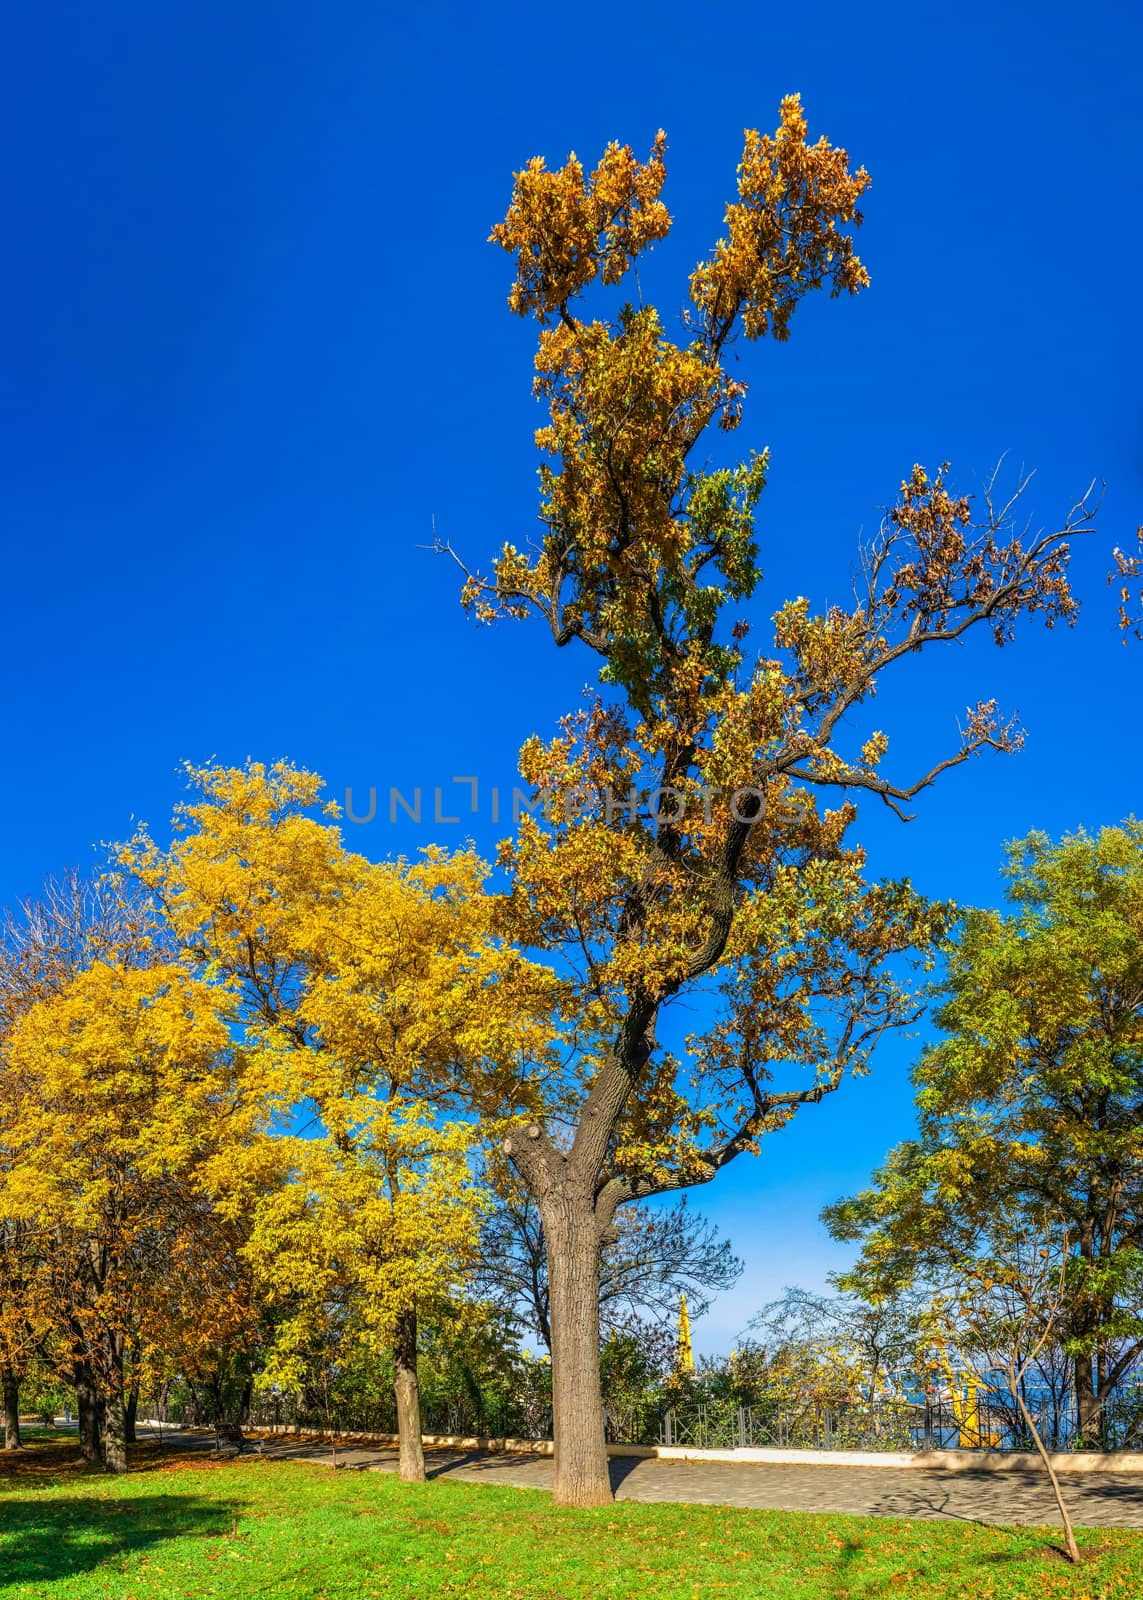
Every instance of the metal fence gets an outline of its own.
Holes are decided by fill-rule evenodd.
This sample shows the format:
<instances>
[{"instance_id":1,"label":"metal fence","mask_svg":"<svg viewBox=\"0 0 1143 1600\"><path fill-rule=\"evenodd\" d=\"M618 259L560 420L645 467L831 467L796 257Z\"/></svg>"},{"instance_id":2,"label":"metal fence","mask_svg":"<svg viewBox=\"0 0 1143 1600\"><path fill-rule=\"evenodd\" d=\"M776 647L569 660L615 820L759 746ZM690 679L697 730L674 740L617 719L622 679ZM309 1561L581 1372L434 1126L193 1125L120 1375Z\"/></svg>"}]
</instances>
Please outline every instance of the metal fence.
<instances>
[{"instance_id":1,"label":"metal fence","mask_svg":"<svg viewBox=\"0 0 1143 1600\"><path fill-rule=\"evenodd\" d=\"M422 1429L426 1434L450 1437L514 1438L536 1440L551 1437L551 1407L501 1403L484 1403L465 1397L422 1401ZM395 1403L385 1400L369 1407L348 1409L340 1406L303 1405L293 1396L255 1396L244 1421L250 1428L384 1435L398 1431ZM182 1421L212 1420L184 1415Z\"/></svg>"},{"instance_id":2,"label":"metal fence","mask_svg":"<svg viewBox=\"0 0 1143 1600\"><path fill-rule=\"evenodd\" d=\"M884 1451L944 1449L1028 1450L1033 1446L1014 1405L983 1394L973 1401L855 1400L829 1405L810 1399L740 1405L731 1400L714 1400L690 1406L665 1408L652 1397L604 1407L605 1435L609 1443L681 1446L702 1449L761 1448ZM550 1406L539 1397L532 1401L485 1401L465 1396L428 1397L422 1403L422 1425L426 1435L550 1440L552 1423ZM397 1426L395 1407L384 1399L371 1407L350 1409L301 1404L295 1396L257 1395L240 1421L253 1428L294 1429L327 1433L394 1434ZM1080 1443L1070 1409L1039 1397L1031 1408L1043 1440L1053 1450L1072 1448ZM212 1424L217 1420L187 1404L171 1409L169 1421ZM1135 1442L1114 1437L1112 1446Z\"/></svg>"},{"instance_id":3,"label":"metal fence","mask_svg":"<svg viewBox=\"0 0 1143 1600\"><path fill-rule=\"evenodd\" d=\"M839 1404L769 1404L738 1406L724 1402L662 1412L657 1439L662 1444L700 1448L759 1448L883 1451L962 1450L999 1449L1013 1451L1031 1450L1033 1443L1015 1405L983 1396L971 1402L891 1400L872 1402L862 1400ZM1068 1449L1077 1441L1072 1417L1043 1401L1031 1407L1040 1436L1049 1449Z\"/></svg>"},{"instance_id":4,"label":"metal fence","mask_svg":"<svg viewBox=\"0 0 1143 1600\"><path fill-rule=\"evenodd\" d=\"M738 1406L728 1402L665 1411L661 1414L657 1443L698 1448L860 1449L891 1450L919 1448L918 1423L922 1432L924 1419L917 1416L918 1409L906 1403L838 1405L803 1404Z\"/></svg>"},{"instance_id":5,"label":"metal fence","mask_svg":"<svg viewBox=\"0 0 1143 1600\"><path fill-rule=\"evenodd\" d=\"M981 1403L973 1416L956 1415L950 1405L887 1402L834 1405L807 1404L741 1406L731 1402L712 1402L685 1408L664 1408L652 1400L604 1408L605 1435L609 1443L681 1446L703 1449L760 1448L843 1450L915 1450L941 1448L1025 1448L1031 1443L1017 1436L1007 1412ZM422 1409L423 1432L430 1435L540 1440L551 1438L551 1413L548 1407L478 1403L464 1398L427 1402ZM398 1426L394 1407L382 1403L362 1410L299 1405L292 1396L256 1397L245 1420L250 1427L335 1433L393 1434ZM208 1422L187 1410L171 1420Z\"/></svg>"}]
</instances>

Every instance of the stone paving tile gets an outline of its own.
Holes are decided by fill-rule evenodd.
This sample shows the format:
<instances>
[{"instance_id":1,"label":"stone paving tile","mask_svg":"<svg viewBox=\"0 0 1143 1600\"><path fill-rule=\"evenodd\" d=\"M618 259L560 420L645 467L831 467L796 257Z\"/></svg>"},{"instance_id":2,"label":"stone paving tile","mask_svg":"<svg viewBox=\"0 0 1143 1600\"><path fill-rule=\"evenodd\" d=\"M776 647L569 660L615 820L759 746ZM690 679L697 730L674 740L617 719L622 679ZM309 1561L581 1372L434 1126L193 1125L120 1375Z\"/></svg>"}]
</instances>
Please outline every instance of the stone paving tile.
<instances>
[{"instance_id":1,"label":"stone paving tile","mask_svg":"<svg viewBox=\"0 0 1143 1600\"><path fill-rule=\"evenodd\" d=\"M986 1524L1051 1525L1056 1519L1055 1503L1047 1479L1030 1472L945 1472L908 1469L681 1462L616 1457L611 1462L612 1483L620 1500L716 1504L754 1508L956 1520ZM1079 1525L1143 1528L1143 1475L1100 1473L1064 1479L1064 1492L1074 1519ZM550 1490L554 1474L551 1457L433 1450L425 1452L428 1476ZM396 1449L380 1447L337 1448L337 1463L347 1469L397 1471ZM330 1448L307 1441L265 1442L264 1454L278 1458L331 1464Z\"/></svg>"}]
</instances>

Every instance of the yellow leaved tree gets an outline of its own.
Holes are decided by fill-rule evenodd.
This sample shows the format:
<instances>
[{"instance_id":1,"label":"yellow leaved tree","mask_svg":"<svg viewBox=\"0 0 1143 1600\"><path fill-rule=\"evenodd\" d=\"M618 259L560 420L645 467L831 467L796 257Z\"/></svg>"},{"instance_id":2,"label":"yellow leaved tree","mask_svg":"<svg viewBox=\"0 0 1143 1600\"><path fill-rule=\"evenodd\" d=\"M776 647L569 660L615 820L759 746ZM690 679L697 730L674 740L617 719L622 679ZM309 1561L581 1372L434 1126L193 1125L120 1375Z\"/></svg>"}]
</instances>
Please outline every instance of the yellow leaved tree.
<instances>
[{"instance_id":1,"label":"yellow leaved tree","mask_svg":"<svg viewBox=\"0 0 1143 1600\"><path fill-rule=\"evenodd\" d=\"M247 1251L275 1330L266 1350L260 1383L275 1390L299 1394L316 1381L328 1381L328 1363L319 1356L332 1351L342 1370L362 1356L373 1368L392 1358L399 1433L399 1472L407 1480L418 1480L424 1473L416 1364L416 1314L447 1312L451 1294L463 1291L476 1246L481 1193L471 1180L472 1126L438 1121L429 1106L380 1104L362 1095L359 1107L345 1118L338 1138L290 1138L290 1179L260 1206Z\"/></svg>"},{"instance_id":2,"label":"yellow leaved tree","mask_svg":"<svg viewBox=\"0 0 1143 1600\"><path fill-rule=\"evenodd\" d=\"M3 1041L0 1111L0 1215L32 1241L31 1268L24 1286L24 1310L86 1401L89 1450L97 1444L110 1471L126 1470L128 1380L149 1349L173 1350L181 1333L180 1362L192 1370L201 1340L231 1338L251 1317L240 1276L222 1269L194 1277L193 1288L204 1300L196 1315L186 1315L183 1265L188 1253L223 1268L234 1176L264 1132L267 1110L266 1081L255 1065L258 1053L234 1045L227 990L198 981L178 962L147 955L136 965L107 955L80 969L54 993L37 1000L13 1022Z\"/></svg>"},{"instance_id":3,"label":"yellow leaved tree","mask_svg":"<svg viewBox=\"0 0 1143 1600\"><path fill-rule=\"evenodd\" d=\"M418 861L375 864L345 848L316 776L289 765L190 770L196 797L178 809L172 845L163 849L144 831L121 852L122 865L152 893L187 960L237 993L242 1030L281 1056L297 1127L288 1144L289 1182L261 1203L248 1254L278 1314L279 1329L266 1379L297 1377L302 1350L332 1316L393 1358L402 1477L424 1477L416 1362L418 1307L437 1305L454 1290L472 1252L482 1197L467 1160L475 1108L504 1112L536 1103L535 1069L550 1057L556 984L550 973L526 961L500 937L501 902L485 890L489 868L470 852L429 851Z\"/></svg>"}]
</instances>

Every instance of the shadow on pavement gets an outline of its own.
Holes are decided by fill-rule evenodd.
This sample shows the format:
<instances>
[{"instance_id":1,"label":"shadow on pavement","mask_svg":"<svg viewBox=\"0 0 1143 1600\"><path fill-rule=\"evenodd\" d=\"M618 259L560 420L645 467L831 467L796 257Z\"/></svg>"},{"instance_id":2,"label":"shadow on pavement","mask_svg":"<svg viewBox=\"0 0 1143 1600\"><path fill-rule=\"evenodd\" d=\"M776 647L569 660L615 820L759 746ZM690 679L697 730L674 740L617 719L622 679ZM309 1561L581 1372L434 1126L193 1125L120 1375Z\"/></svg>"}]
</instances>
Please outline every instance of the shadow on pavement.
<instances>
[{"instance_id":1,"label":"shadow on pavement","mask_svg":"<svg viewBox=\"0 0 1143 1600\"><path fill-rule=\"evenodd\" d=\"M551 1467L551 1457L505 1453L487 1453L476 1450L447 1452L435 1450L426 1452L426 1477L430 1479L445 1477L455 1471L463 1471L468 1475L478 1475L494 1482L505 1473L529 1475L538 1469L537 1487L550 1487L545 1469Z\"/></svg>"},{"instance_id":2,"label":"shadow on pavement","mask_svg":"<svg viewBox=\"0 0 1143 1600\"><path fill-rule=\"evenodd\" d=\"M519 1473L523 1464L538 1469L536 1488L551 1488L550 1478L555 1466L551 1457L485 1453L478 1451L464 1451L442 1457L436 1454L426 1456L426 1477L430 1479L445 1477L454 1472L462 1470L469 1474L479 1474L493 1480L503 1473ZM611 1458L609 1462L609 1475L612 1488L616 1490L641 1463L638 1458Z\"/></svg>"},{"instance_id":3,"label":"shadow on pavement","mask_svg":"<svg viewBox=\"0 0 1143 1600\"><path fill-rule=\"evenodd\" d=\"M916 1490L902 1489L883 1497L870 1507L869 1514L877 1516L895 1516L917 1518L928 1520L954 1520L984 1528L995 1527L996 1523L967 1511L958 1510L952 1505L952 1493L941 1494L934 1490Z\"/></svg>"},{"instance_id":4,"label":"shadow on pavement","mask_svg":"<svg viewBox=\"0 0 1143 1600\"><path fill-rule=\"evenodd\" d=\"M642 1463L639 1457L612 1457L609 1461L609 1472L612 1489L616 1489L633 1473L639 1468Z\"/></svg>"},{"instance_id":5,"label":"shadow on pavement","mask_svg":"<svg viewBox=\"0 0 1143 1600\"><path fill-rule=\"evenodd\" d=\"M431 1480L444 1476L459 1468L468 1468L479 1471L495 1472L499 1460L503 1464L504 1458L475 1451L469 1451L447 1456L442 1459L434 1453L426 1452L426 1479Z\"/></svg>"},{"instance_id":6,"label":"shadow on pavement","mask_svg":"<svg viewBox=\"0 0 1143 1600\"><path fill-rule=\"evenodd\" d=\"M1079 1492L1078 1496L1073 1489L1071 1497L1086 1500L1094 1499L1132 1509L1143 1509L1143 1477L1138 1480L1121 1477L1106 1479L1094 1473L1072 1480ZM1069 1480L1065 1477L1062 1481L1065 1500L1069 1500Z\"/></svg>"}]
</instances>

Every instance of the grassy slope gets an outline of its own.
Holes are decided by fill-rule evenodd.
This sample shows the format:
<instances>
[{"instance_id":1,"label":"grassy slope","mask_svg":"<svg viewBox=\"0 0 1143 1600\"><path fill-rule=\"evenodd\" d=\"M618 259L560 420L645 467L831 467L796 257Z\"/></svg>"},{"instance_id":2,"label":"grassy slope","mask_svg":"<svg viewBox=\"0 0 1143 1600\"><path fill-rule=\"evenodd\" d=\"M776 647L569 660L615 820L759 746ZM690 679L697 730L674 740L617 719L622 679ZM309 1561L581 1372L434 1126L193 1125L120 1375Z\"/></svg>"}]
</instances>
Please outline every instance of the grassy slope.
<instances>
[{"instance_id":1,"label":"grassy slope","mask_svg":"<svg viewBox=\"0 0 1143 1600\"><path fill-rule=\"evenodd\" d=\"M556 1512L541 1492L442 1482L407 1489L388 1474L333 1472L323 1467L247 1459L224 1463L180 1454L172 1461L140 1448L137 1470L117 1481L76 1465L74 1448L40 1440L15 1464L0 1466L0 1594L7 1600L181 1600L211 1596L297 1600L589 1600L693 1600L699 1596L735 1600L1001 1600L1017 1596L1125 1600L1143 1593L1143 1534L1101 1530L1085 1537L1107 1551L1078 1570L1028 1552L1044 1551L1045 1534L944 1523L629 1503L595 1512Z\"/></svg>"}]
</instances>

